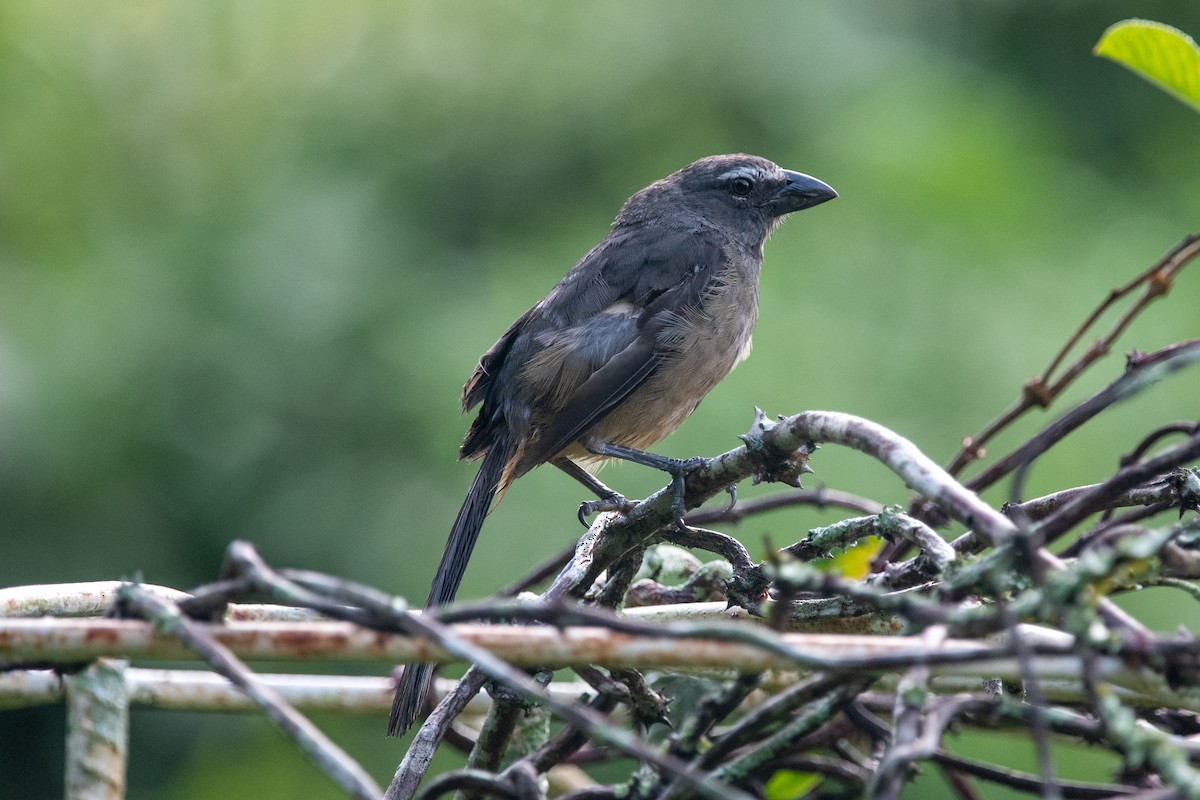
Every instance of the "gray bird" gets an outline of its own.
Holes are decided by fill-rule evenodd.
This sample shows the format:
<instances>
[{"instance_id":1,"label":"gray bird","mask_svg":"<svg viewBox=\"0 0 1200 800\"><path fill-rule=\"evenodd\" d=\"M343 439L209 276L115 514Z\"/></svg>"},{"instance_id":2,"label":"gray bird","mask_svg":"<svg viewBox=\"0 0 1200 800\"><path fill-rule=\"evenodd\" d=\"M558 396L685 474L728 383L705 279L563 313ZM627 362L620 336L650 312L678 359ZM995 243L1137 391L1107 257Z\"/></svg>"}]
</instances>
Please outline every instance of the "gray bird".
<instances>
[{"instance_id":1,"label":"gray bird","mask_svg":"<svg viewBox=\"0 0 1200 800\"><path fill-rule=\"evenodd\" d=\"M513 481L542 463L554 463L601 498L580 507L580 513L625 507L625 499L596 480L590 472L611 457L632 461L669 472L675 485L675 517L683 515L683 477L691 463L644 452L677 428L714 386L748 355L758 310L758 285L765 241L784 216L837 197L826 183L749 154L705 157L637 192L625 203L608 234L564 276L549 294L516 320L480 360L462 392L463 412L482 405L460 449L460 458L483 460L452 529L425 607L445 605L454 598L487 512ZM422 707L432 674L431 664L409 664L399 680L389 722L388 735L407 732Z\"/></svg>"}]
</instances>

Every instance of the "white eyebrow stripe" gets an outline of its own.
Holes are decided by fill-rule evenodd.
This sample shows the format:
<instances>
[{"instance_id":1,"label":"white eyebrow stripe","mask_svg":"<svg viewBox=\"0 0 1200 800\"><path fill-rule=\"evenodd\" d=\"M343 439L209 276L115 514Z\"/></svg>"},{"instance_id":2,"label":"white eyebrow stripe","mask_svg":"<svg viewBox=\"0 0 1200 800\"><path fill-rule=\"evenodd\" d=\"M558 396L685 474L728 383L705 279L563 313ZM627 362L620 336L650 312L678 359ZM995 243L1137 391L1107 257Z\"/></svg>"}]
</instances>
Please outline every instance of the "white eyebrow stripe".
<instances>
[{"instance_id":1,"label":"white eyebrow stripe","mask_svg":"<svg viewBox=\"0 0 1200 800\"><path fill-rule=\"evenodd\" d=\"M728 171L718 176L717 181L731 180L738 177L751 178L758 178L760 175L760 170L755 167L749 166L743 166Z\"/></svg>"}]
</instances>

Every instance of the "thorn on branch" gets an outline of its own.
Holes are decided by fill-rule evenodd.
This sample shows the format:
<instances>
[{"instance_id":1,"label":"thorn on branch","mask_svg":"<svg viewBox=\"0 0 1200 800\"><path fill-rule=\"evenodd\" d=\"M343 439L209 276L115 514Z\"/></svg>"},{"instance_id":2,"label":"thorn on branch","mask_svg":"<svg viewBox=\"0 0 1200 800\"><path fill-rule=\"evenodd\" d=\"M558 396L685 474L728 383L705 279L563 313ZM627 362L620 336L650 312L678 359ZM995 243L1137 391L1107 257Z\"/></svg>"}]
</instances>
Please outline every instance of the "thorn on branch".
<instances>
[{"instance_id":1,"label":"thorn on branch","mask_svg":"<svg viewBox=\"0 0 1200 800\"><path fill-rule=\"evenodd\" d=\"M960 445L964 456L972 461L978 460L984 458L988 452L983 445L976 445L975 440L970 436L964 436Z\"/></svg>"},{"instance_id":2,"label":"thorn on branch","mask_svg":"<svg viewBox=\"0 0 1200 800\"><path fill-rule=\"evenodd\" d=\"M1172 287L1173 281L1173 276L1165 270L1157 270L1151 276L1147 284L1147 298L1166 295Z\"/></svg>"},{"instance_id":3,"label":"thorn on branch","mask_svg":"<svg viewBox=\"0 0 1200 800\"><path fill-rule=\"evenodd\" d=\"M1028 405L1045 408L1049 406L1053 399L1053 395L1048 389L1044 380L1040 377L1034 377L1025 383L1022 388L1024 399Z\"/></svg>"},{"instance_id":4,"label":"thorn on branch","mask_svg":"<svg viewBox=\"0 0 1200 800\"><path fill-rule=\"evenodd\" d=\"M754 420L748 433L738 437L752 450L764 455L757 469L752 476L752 484L757 485L764 482L771 483L781 483L800 489L802 475L814 473L808 462L811 456L820 447L811 441L805 442L788 455L779 457L770 457L766 454L762 438L781 423L769 419L761 409L756 406ZM780 417L781 422L787 418Z\"/></svg>"},{"instance_id":5,"label":"thorn on branch","mask_svg":"<svg viewBox=\"0 0 1200 800\"><path fill-rule=\"evenodd\" d=\"M1179 518L1182 519L1186 511L1192 511L1200 513L1200 467L1185 468L1181 467L1169 475L1166 480L1168 485L1174 492L1178 500L1179 512Z\"/></svg>"}]
</instances>

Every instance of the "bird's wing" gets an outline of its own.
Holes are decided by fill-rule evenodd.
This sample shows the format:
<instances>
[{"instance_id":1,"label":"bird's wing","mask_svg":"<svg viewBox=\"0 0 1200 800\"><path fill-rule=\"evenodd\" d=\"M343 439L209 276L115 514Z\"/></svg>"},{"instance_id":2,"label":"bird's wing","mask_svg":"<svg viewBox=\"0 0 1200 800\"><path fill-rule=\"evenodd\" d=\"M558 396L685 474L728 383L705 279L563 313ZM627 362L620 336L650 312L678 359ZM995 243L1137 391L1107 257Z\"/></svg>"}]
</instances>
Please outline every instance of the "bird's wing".
<instances>
[{"instance_id":1,"label":"bird's wing","mask_svg":"<svg viewBox=\"0 0 1200 800\"><path fill-rule=\"evenodd\" d=\"M481 358L463 389L461 401L464 413L488 398L495 381L521 335L538 339L547 332L568 329L602 312L624 296L639 307L645 306L653 294L675 282L670 275L657 275L659 286L644 276L650 272L661 273L671 265L669 254L685 252L687 240L695 236L682 232L673 232L656 238L649 247L639 246L645 238L644 231L627 228L613 231L584 256L551 290L545 297L516 320ZM519 345L517 359L523 354Z\"/></svg>"},{"instance_id":2,"label":"bird's wing","mask_svg":"<svg viewBox=\"0 0 1200 800\"><path fill-rule=\"evenodd\" d=\"M601 274L610 285L618 282L628 288L620 295L642 311L629 324L631 340L607 358L583 381L523 454L519 473L549 460L579 438L623 401L651 375L668 353L661 334L666 326L679 321L688 309L697 305L726 258L719 244L709 238L692 235L686 243L674 241L675 247L649 247L635 263L639 268L630 270L628 262L601 269ZM601 314L596 314L596 324L612 324Z\"/></svg>"}]
</instances>

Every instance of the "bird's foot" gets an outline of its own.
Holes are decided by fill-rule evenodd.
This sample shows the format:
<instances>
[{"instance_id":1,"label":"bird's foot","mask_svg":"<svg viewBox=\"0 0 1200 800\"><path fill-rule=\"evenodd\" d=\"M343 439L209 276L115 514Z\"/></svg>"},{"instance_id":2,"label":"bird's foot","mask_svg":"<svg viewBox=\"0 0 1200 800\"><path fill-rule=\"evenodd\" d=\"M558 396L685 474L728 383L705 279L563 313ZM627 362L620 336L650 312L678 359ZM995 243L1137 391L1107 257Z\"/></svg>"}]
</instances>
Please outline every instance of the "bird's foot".
<instances>
[{"instance_id":1,"label":"bird's foot","mask_svg":"<svg viewBox=\"0 0 1200 800\"><path fill-rule=\"evenodd\" d=\"M684 523L686 486L685 481L688 474L706 465L707 459L696 457L685 459L671 458L607 442L586 445L589 451L595 455L621 459L663 471L671 475L673 524L683 533L691 529ZM581 507L581 520L585 509Z\"/></svg>"},{"instance_id":2,"label":"bird's foot","mask_svg":"<svg viewBox=\"0 0 1200 800\"><path fill-rule=\"evenodd\" d=\"M698 457L687 459L667 459L662 469L672 476L672 510L674 526L681 532L687 532L691 530L684 520L686 512L685 502L686 486L685 480L688 473L706 464L706 459Z\"/></svg>"},{"instance_id":3,"label":"bird's foot","mask_svg":"<svg viewBox=\"0 0 1200 800\"><path fill-rule=\"evenodd\" d=\"M626 514L634 508L636 504L618 493L614 492L610 495L594 500L582 502L578 510L578 518L583 527L590 527L586 517L596 513L611 512L618 512Z\"/></svg>"}]
</instances>

